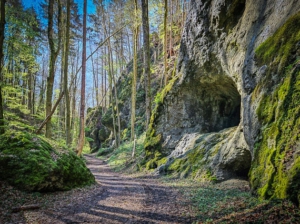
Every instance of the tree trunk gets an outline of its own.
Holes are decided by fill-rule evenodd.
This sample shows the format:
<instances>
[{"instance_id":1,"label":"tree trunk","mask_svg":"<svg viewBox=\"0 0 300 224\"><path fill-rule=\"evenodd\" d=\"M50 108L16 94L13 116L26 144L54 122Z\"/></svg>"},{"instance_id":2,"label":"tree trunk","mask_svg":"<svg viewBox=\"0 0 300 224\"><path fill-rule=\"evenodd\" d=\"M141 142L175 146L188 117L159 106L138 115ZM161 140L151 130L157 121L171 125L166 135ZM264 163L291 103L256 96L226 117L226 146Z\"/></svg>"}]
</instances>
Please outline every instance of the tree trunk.
<instances>
[{"instance_id":1,"label":"tree trunk","mask_svg":"<svg viewBox=\"0 0 300 224\"><path fill-rule=\"evenodd\" d=\"M36 108L35 110L36 104L35 100L36 94L35 96L37 81L37 75L35 74L33 78L33 86L32 101L32 114L35 114L36 112Z\"/></svg>"},{"instance_id":2,"label":"tree trunk","mask_svg":"<svg viewBox=\"0 0 300 224\"><path fill-rule=\"evenodd\" d=\"M148 129L149 121L150 123L151 111L151 81L150 60L150 54L149 27L148 6L148 0L142 0L142 15L143 31L143 35L144 55L144 72L145 82L146 102L146 129Z\"/></svg>"},{"instance_id":3,"label":"tree trunk","mask_svg":"<svg viewBox=\"0 0 300 224\"><path fill-rule=\"evenodd\" d=\"M49 69L49 74L47 78L46 102L46 117L48 117L51 112L52 108L52 104L53 88L55 72L55 64L60 48L61 36L60 38L61 30L61 10L62 12L60 1L58 1L58 36L59 34L57 48L55 49L54 33L53 24L54 4L54 0L49 0L48 11L48 36L50 52L50 57L49 62L50 60ZM51 117L50 118L46 125L46 136L47 138L51 138L52 134L52 130Z\"/></svg>"},{"instance_id":4,"label":"tree trunk","mask_svg":"<svg viewBox=\"0 0 300 224\"><path fill-rule=\"evenodd\" d=\"M167 23L168 7L168 1L166 0L164 0L164 5L165 3L164 8L165 8L164 13L164 41L163 46L164 50L163 54L164 52L164 75L163 73L164 77L164 86L166 86L167 82L167 55L168 57L167 52Z\"/></svg>"},{"instance_id":5,"label":"tree trunk","mask_svg":"<svg viewBox=\"0 0 300 224\"><path fill-rule=\"evenodd\" d=\"M65 94L65 106L66 110L65 117L65 125L66 141L66 145L69 146L71 145L71 122L70 113L71 115L70 108L70 99L68 87L68 67L69 63L68 60L69 50L70 30L70 25L71 9L70 11L71 0L67 0L67 9L66 28L65 42L64 63L64 89L63 87Z\"/></svg>"},{"instance_id":6,"label":"tree trunk","mask_svg":"<svg viewBox=\"0 0 300 224\"><path fill-rule=\"evenodd\" d=\"M3 52L4 35L5 23L5 4L6 0L1 0L0 3L1 3L0 8L0 134L3 134L5 130L4 125L3 105L2 93L3 77L3 57L4 59Z\"/></svg>"},{"instance_id":7,"label":"tree trunk","mask_svg":"<svg viewBox=\"0 0 300 224\"><path fill-rule=\"evenodd\" d=\"M118 128L116 143L117 143L116 146L119 147L120 145L121 139L120 135L121 131L121 124L120 117L119 106L119 102L117 92L116 79L115 81L114 69L112 53L111 51L111 64L112 76L114 87L115 103L117 119L118 124Z\"/></svg>"},{"instance_id":8,"label":"tree trunk","mask_svg":"<svg viewBox=\"0 0 300 224\"><path fill-rule=\"evenodd\" d=\"M134 35L133 58L133 68L132 87L131 106L131 141L135 140L134 139L135 133L135 119L136 101L136 97L137 69L137 54L138 36L138 32L139 28L137 24L137 14L138 9L137 0L134 0L135 11L134 9L134 11L136 23L134 24L133 31Z\"/></svg>"},{"instance_id":9,"label":"tree trunk","mask_svg":"<svg viewBox=\"0 0 300 224\"><path fill-rule=\"evenodd\" d=\"M169 55L170 57L174 55L173 48L172 30L173 20L173 0L171 0L170 3L170 11L169 9L170 13L170 23L169 38Z\"/></svg>"},{"instance_id":10,"label":"tree trunk","mask_svg":"<svg viewBox=\"0 0 300 224\"><path fill-rule=\"evenodd\" d=\"M87 0L84 0L83 17L83 40L82 59L82 70L81 89L81 97L80 116L80 132L78 145L77 150L78 157L79 156L82 154L82 150L84 145L85 129L84 131L85 125L84 119L85 107L85 85L86 65L86 30L87 10Z\"/></svg>"},{"instance_id":11,"label":"tree trunk","mask_svg":"<svg viewBox=\"0 0 300 224\"><path fill-rule=\"evenodd\" d=\"M32 85L33 85L32 80L33 82L32 77L32 75L30 71L28 69L28 85L27 100L27 107L31 114L33 114L33 101L32 94L33 96Z\"/></svg>"},{"instance_id":12,"label":"tree trunk","mask_svg":"<svg viewBox=\"0 0 300 224\"><path fill-rule=\"evenodd\" d=\"M112 62L111 61L112 58L111 55L112 54L110 42L109 40L108 47L108 65L109 72L108 70L109 78L109 94L111 98L110 103L111 101L113 124L113 133L115 141L117 142L116 126L115 117L114 107L113 94L113 88L112 84L113 80L113 73L111 65Z\"/></svg>"}]
</instances>

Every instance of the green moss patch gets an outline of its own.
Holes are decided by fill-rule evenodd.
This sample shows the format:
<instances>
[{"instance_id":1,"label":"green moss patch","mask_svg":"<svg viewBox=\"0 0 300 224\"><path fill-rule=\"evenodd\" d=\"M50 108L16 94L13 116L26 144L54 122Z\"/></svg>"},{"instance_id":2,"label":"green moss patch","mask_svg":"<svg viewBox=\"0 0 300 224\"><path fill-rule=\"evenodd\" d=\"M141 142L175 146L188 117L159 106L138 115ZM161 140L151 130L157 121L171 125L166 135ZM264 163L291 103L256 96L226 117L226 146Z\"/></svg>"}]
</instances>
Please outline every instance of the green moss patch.
<instances>
[{"instance_id":1,"label":"green moss patch","mask_svg":"<svg viewBox=\"0 0 300 224\"><path fill-rule=\"evenodd\" d=\"M74 152L66 150L56 150L45 140L35 135L26 132L12 131L7 131L6 133L0 136L0 178L7 181L12 185L17 187L22 190L31 191L45 191L66 190L94 183L94 177L86 166L83 160L77 157Z\"/></svg>"},{"instance_id":2,"label":"green moss patch","mask_svg":"<svg viewBox=\"0 0 300 224\"><path fill-rule=\"evenodd\" d=\"M286 79L276 90L272 95L267 95L263 97L257 110L258 116L263 125L262 134L262 138L255 147L255 157L250 174L250 178L252 186L262 198L284 198L299 194L300 188L296 189L293 186L300 184L300 180L294 177L299 175L300 164L299 153L300 121L300 68L288 72ZM296 196L292 196L292 199L297 202ZM293 188L296 192L290 191Z\"/></svg>"},{"instance_id":3,"label":"green moss patch","mask_svg":"<svg viewBox=\"0 0 300 224\"><path fill-rule=\"evenodd\" d=\"M300 156L299 152L300 140L300 75L299 58L295 57L293 50L295 48L296 42L300 41L300 33L299 29L300 23L300 12L286 22L274 35L266 40L256 51L257 55L262 63L268 63L270 70L279 66L278 70L283 78L274 90L262 96L257 111L258 117L263 126L261 132L262 137L257 143L255 147L255 154L250 173L250 180L252 188L256 191L261 198L288 198L299 204L300 186ZM263 82L264 89L272 89L266 78ZM285 70L279 70L282 66L286 67ZM293 57L294 61L290 62Z\"/></svg>"},{"instance_id":4,"label":"green moss patch","mask_svg":"<svg viewBox=\"0 0 300 224\"><path fill-rule=\"evenodd\" d=\"M291 56L291 54L295 48L295 46L300 40L300 13L298 13L291 17L281 28L276 31L274 35L270 37L263 43L257 48L255 52L260 63L263 64L269 64L271 63L274 67L278 67L278 64L280 69L284 68L288 62L288 61Z\"/></svg>"},{"instance_id":5,"label":"green moss patch","mask_svg":"<svg viewBox=\"0 0 300 224\"><path fill-rule=\"evenodd\" d=\"M155 107L152 112L150 122L148 129L146 133L146 138L144 143L144 147L146 152L146 156L144 162L141 164L144 165L147 163L146 168L149 169L153 169L157 167L158 165L158 161L165 157L167 155L162 154L161 151L161 144L162 138L161 134L155 132L155 120L159 113L162 108L164 100L166 96L170 91L179 77L180 76L174 76L165 87L165 88L158 92L155 98L155 103L156 103Z\"/></svg>"}]
</instances>

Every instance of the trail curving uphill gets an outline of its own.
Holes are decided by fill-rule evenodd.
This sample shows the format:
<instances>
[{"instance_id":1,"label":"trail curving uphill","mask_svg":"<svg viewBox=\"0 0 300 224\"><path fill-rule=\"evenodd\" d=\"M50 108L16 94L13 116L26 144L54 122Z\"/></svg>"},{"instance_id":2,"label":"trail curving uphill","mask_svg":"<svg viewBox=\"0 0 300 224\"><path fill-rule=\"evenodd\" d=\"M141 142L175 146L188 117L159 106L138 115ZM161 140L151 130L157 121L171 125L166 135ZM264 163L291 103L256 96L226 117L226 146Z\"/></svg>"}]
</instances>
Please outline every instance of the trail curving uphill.
<instances>
[{"instance_id":1,"label":"trail curving uphill","mask_svg":"<svg viewBox=\"0 0 300 224\"><path fill-rule=\"evenodd\" d=\"M165 185L153 177L148 176L136 178L113 172L106 163L90 155L85 156L87 161L87 165L95 176L97 184L88 188L88 190L84 190L77 189L67 195L62 191L56 199L45 205L38 210L24 211L23 215L27 223L49 223L53 224L74 223L149 223L192 223L194 219L189 215L193 213L191 207L178 190Z\"/></svg>"}]
</instances>

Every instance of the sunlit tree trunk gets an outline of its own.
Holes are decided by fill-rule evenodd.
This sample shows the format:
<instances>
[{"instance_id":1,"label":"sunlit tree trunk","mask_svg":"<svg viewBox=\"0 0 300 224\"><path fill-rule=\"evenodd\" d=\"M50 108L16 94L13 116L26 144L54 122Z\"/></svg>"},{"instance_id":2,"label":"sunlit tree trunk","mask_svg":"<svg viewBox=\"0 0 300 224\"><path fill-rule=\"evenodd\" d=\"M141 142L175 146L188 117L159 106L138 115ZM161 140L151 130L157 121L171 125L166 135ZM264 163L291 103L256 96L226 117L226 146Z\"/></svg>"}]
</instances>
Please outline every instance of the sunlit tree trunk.
<instances>
[{"instance_id":1,"label":"sunlit tree trunk","mask_svg":"<svg viewBox=\"0 0 300 224\"><path fill-rule=\"evenodd\" d=\"M86 64L86 34L87 6L87 0L84 0L83 17L83 41L82 46L83 44L82 55L82 70L81 89L81 96L80 115L80 132L78 145L77 150L78 157L79 156L82 154L82 150L84 145L85 129L84 131L85 125L84 119L85 107L85 88Z\"/></svg>"},{"instance_id":2,"label":"sunlit tree trunk","mask_svg":"<svg viewBox=\"0 0 300 224\"><path fill-rule=\"evenodd\" d=\"M137 75L137 57L138 37L138 30L139 30L137 14L138 10L138 7L137 0L134 0L134 5L135 9L134 11L135 19L135 23L133 29L133 37L134 42L133 51L133 67L132 86L131 106L131 141L133 141L135 137L135 124L136 102L136 95Z\"/></svg>"},{"instance_id":3,"label":"sunlit tree trunk","mask_svg":"<svg viewBox=\"0 0 300 224\"><path fill-rule=\"evenodd\" d=\"M147 130L150 121L151 113L151 84L150 57L150 53L149 32L149 27L148 6L148 0L142 0L142 15L143 31L143 35L144 55L144 69L146 97L146 128Z\"/></svg>"},{"instance_id":4,"label":"sunlit tree trunk","mask_svg":"<svg viewBox=\"0 0 300 224\"><path fill-rule=\"evenodd\" d=\"M118 126L118 131L116 137L117 137L116 140L116 147L119 147L120 145L121 139L120 135L121 131L121 124L120 117L119 106L119 102L117 93L117 89L116 80L114 72L114 67L112 53L111 51L111 62L112 78L114 86L114 90L115 100L116 111Z\"/></svg>"},{"instance_id":5,"label":"sunlit tree trunk","mask_svg":"<svg viewBox=\"0 0 300 224\"><path fill-rule=\"evenodd\" d=\"M166 0L164 0L164 9L165 7L164 12L164 44L163 42L164 53L163 51L164 55L164 85L168 84L167 83L167 55L168 57L167 50L167 23L168 7L168 1Z\"/></svg>"},{"instance_id":6,"label":"sunlit tree trunk","mask_svg":"<svg viewBox=\"0 0 300 224\"><path fill-rule=\"evenodd\" d=\"M69 57L68 59L69 51L70 31L70 25L71 9L70 11L71 0L67 0L67 10L66 27L65 44L64 49L65 53L64 56L64 89L63 87L65 94L65 104L66 112L65 121L66 141L66 145L69 146L70 146L71 142L71 125L70 99L68 87L68 73Z\"/></svg>"},{"instance_id":7,"label":"sunlit tree trunk","mask_svg":"<svg viewBox=\"0 0 300 224\"><path fill-rule=\"evenodd\" d=\"M60 38L61 30L61 10L62 12L60 1L58 1L58 43L56 48L55 49L54 31L54 27L53 29L54 23L53 24L54 8L54 0L49 0L48 11L48 31L47 29L49 43L50 53L50 57L49 62L50 60L49 69L49 74L47 78L46 102L46 116L47 118L50 114L52 109L52 102L53 90L55 71L55 64L60 48L61 36ZM47 138L51 138L52 134L52 129L51 118L50 118L46 125L46 136Z\"/></svg>"},{"instance_id":8,"label":"sunlit tree trunk","mask_svg":"<svg viewBox=\"0 0 300 224\"><path fill-rule=\"evenodd\" d=\"M113 74L112 74L113 72L111 68L111 53L110 42L108 45L108 70L109 88L109 92L111 105L112 109L113 127L113 134L114 138L116 141L117 142L116 126L115 115L114 107L113 92Z\"/></svg>"}]
</instances>

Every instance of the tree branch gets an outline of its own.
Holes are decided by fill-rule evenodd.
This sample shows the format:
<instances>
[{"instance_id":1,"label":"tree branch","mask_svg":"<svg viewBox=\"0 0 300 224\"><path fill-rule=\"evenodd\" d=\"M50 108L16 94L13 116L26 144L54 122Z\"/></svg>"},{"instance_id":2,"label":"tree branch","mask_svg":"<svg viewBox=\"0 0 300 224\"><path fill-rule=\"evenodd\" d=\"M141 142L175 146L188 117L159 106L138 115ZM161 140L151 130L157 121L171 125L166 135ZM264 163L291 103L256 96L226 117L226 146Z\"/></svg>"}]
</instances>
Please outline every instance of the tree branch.
<instances>
[{"instance_id":1,"label":"tree branch","mask_svg":"<svg viewBox=\"0 0 300 224\"><path fill-rule=\"evenodd\" d=\"M38 129L37 128L36 134L40 134L40 133L43 128L47 123L50 119L55 111L57 107L64 95L64 91L62 91L59 96L53 108L52 108L51 112L45 119L41 124ZM97 50L105 44L111 37L115 35L119 32L126 26L129 24L127 23L124 25L119 29L109 36L103 41L99 44L97 48L86 58L86 61L92 57L97 51ZM69 88L70 90L74 82L76 76L79 72L81 70L82 66L80 66L77 70L71 81Z\"/></svg>"}]
</instances>

